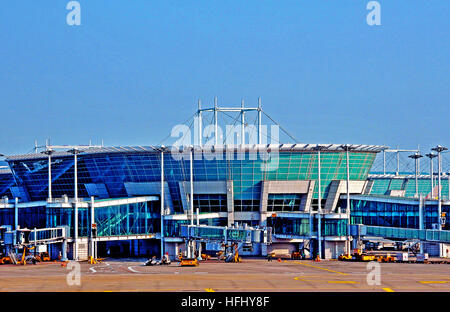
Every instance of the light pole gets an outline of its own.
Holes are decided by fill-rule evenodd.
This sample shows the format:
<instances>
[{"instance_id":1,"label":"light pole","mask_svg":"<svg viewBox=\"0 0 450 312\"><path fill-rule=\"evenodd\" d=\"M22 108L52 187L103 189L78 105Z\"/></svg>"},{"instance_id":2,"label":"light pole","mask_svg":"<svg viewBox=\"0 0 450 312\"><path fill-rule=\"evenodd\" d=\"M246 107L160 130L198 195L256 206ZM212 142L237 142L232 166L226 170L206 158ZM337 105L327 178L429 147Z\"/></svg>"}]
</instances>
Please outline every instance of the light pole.
<instances>
[{"instance_id":1,"label":"light pole","mask_svg":"<svg viewBox=\"0 0 450 312\"><path fill-rule=\"evenodd\" d=\"M418 165L419 159L423 157L419 152L414 153L416 154L410 155L407 157L411 158L415 160L415 197L418 197L418 192L419 194L418 187Z\"/></svg>"},{"instance_id":2,"label":"light pole","mask_svg":"<svg viewBox=\"0 0 450 312\"><path fill-rule=\"evenodd\" d=\"M313 149L317 151L318 169L318 221L318 230L317 234L318 238L318 253L320 260L322 257L322 244L321 239L322 241L321 234L321 215L322 211L321 204L322 199L321 196L321 151L327 149L327 147L319 145L318 145Z\"/></svg>"},{"instance_id":3,"label":"light pole","mask_svg":"<svg viewBox=\"0 0 450 312\"><path fill-rule=\"evenodd\" d=\"M347 217L347 224L348 222L347 229L347 241L348 239L347 248L347 255L350 255L350 225L351 221L350 216L350 189L349 191L350 183L350 171L349 166L350 168L349 155L349 151L354 149L356 148L352 146L347 144L345 145L341 145L341 148L345 150L346 152L346 169L347 173L346 180L347 202L347 207L346 211Z\"/></svg>"},{"instance_id":4,"label":"light pole","mask_svg":"<svg viewBox=\"0 0 450 312\"><path fill-rule=\"evenodd\" d=\"M161 178L160 199L161 206L160 207L160 212L161 216L160 221L160 226L161 248L160 246L161 252L161 260L163 259L164 253L164 156L165 146L161 146L159 150L160 151L161 165L161 170L160 174Z\"/></svg>"},{"instance_id":5,"label":"light pole","mask_svg":"<svg viewBox=\"0 0 450 312\"><path fill-rule=\"evenodd\" d=\"M194 225L194 212L193 187L193 149L194 148L190 147L190 189L190 216L191 214L190 220L190 224L191 226Z\"/></svg>"},{"instance_id":6,"label":"light pole","mask_svg":"<svg viewBox=\"0 0 450 312\"><path fill-rule=\"evenodd\" d=\"M431 191L431 199L435 198L434 197L434 187L433 174L434 176L433 167L433 158L437 157L437 155L432 153L429 153L424 156L427 156L429 159L430 157L430 173Z\"/></svg>"},{"instance_id":7,"label":"light pole","mask_svg":"<svg viewBox=\"0 0 450 312\"><path fill-rule=\"evenodd\" d=\"M448 173L447 171L448 183L448 198L450 201L450 170Z\"/></svg>"},{"instance_id":8,"label":"light pole","mask_svg":"<svg viewBox=\"0 0 450 312\"><path fill-rule=\"evenodd\" d=\"M51 165L52 161L51 160L51 155L55 152L51 149L47 148L47 150L40 152L47 155L48 155L48 202L52 202L52 178Z\"/></svg>"},{"instance_id":9,"label":"light pole","mask_svg":"<svg viewBox=\"0 0 450 312\"><path fill-rule=\"evenodd\" d=\"M77 155L82 152L79 149L75 148L68 151L68 152L74 155L74 260L78 260L78 176L77 159Z\"/></svg>"},{"instance_id":10,"label":"light pole","mask_svg":"<svg viewBox=\"0 0 450 312\"><path fill-rule=\"evenodd\" d=\"M442 208L441 205L442 205L441 200L441 152L448 150L447 148L439 145L434 148L430 149L432 150L436 152L437 152L438 158L438 214L439 230L443 229L442 228L441 215L442 214L441 209Z\"/></svg>"}]
</instances>

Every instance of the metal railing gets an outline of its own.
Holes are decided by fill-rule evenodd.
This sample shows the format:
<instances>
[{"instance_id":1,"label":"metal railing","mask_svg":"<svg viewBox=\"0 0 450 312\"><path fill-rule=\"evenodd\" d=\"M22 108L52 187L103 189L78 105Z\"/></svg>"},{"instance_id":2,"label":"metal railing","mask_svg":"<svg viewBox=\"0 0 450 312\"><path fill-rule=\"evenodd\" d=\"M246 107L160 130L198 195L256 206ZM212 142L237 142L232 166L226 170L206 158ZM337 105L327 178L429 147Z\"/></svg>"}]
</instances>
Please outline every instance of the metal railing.
<instances>
[{"instance_id":1,"label":"metal railing","mask_svg":"<svg viewBox=\"0 0 450 312\"><path fill-rule=\"evenodd\" d=\"M49 228L35 229L31 231L28 240L30 243L34 243L39 244L53 242L57 241L61 241L67 238L68 230L66 227L58 227L54 228Z\"/></svg>"}]
</instances>

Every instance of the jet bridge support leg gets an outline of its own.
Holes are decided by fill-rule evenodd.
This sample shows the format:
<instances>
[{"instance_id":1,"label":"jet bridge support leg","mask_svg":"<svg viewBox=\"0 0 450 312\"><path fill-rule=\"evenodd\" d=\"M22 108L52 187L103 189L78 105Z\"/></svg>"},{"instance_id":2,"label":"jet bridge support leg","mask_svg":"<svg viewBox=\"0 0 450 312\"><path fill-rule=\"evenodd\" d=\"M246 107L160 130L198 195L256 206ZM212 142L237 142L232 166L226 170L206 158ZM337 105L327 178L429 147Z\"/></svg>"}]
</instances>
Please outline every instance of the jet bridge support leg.
<instances>
[{"instance_id":1,"label":"jet bridge support leg","mask_svg":"<svg viewBox=\"0 0 450 312\"><path fill-rule=\"evenodd\" d=\"M65 261L69 260L67 258L67 240L64 240L62 243L62 256L61 261Z\"/></svg>"}]
</instances>

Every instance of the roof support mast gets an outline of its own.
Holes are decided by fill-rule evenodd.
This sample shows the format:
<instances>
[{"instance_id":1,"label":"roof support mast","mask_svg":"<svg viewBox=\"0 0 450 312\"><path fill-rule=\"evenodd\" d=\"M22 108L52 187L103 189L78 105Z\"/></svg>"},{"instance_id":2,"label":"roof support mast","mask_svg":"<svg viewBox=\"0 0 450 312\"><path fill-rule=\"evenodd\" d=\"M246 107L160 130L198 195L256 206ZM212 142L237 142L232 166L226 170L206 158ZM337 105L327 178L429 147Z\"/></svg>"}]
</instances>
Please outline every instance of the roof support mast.
<instances>
[{"instance_id":1,"label":"roof support mast","mask_svg":"<svg viewBox=\"0 0 450 312\"><path fill-rule=\"evenodd\" d=\"M258 97L258 144L261 144L262 133L261 132L261 124L262 120L261 118L262 116L261 111L262 113L261 106L261 99L262 98Z\"/></svg>"},{"instance_id":2,"label":"roof support mast","mask_svg":"<svg viewBox=\"0 0 450 312\"><path fill-rule=\"evenodd\" d=\"M197 111L198 119L198 142L199 146L202 146L202 116L201 105L201 101L199 98L198 103L198 113Z\"/></svg>"},{"instance_id":3,"label":"roof support mast","mask_svg":"<svg viewBox=\"0 0 450 312\"><path fill-rule=\"evenodd\" d=\"M215 141L215 145L219 144L218 143L218 131L217 114L217 97L215 97L214 102L214 119Z\"/></svg>"},{"instance_id":4,"label":"roof support mast","mask_svg":"<svg viewBox=\"0 0 450 312\"><path fill-rule=\"evenodd\" d=\"M241 124L241 129L240 133L241 139L240 141L241 145L245 145L245 111L255 111L258 113L257 118L258 125L257 134L257 143L262 145L262 115L261 98L258 98L258 107L245 107L244 100L241 100L241 107L219 107L218 105L217 96L214 99L214 106L211 108L202 108L200 99L198 102L198 108L197 112L198 122L198 133L199 137L198 142L201 147L202 143L202 116L203 112L212 112L214 116L213 115L214 129L214 144L218 144L219 140L218 125L218 112L234 112L240 114Z\"/></svg>"},{"instance_id":5,"label":"roof support mast","mask_svg":"<svg viewBox=\"0 0 450 312\"><path fill-rule=\"evenodd\" d=\"M241 144L244 145L245 145L245 117L244 104L244 100L241 100L241 109L242 107L241 114Z\"/></svg>"}]
</instances>

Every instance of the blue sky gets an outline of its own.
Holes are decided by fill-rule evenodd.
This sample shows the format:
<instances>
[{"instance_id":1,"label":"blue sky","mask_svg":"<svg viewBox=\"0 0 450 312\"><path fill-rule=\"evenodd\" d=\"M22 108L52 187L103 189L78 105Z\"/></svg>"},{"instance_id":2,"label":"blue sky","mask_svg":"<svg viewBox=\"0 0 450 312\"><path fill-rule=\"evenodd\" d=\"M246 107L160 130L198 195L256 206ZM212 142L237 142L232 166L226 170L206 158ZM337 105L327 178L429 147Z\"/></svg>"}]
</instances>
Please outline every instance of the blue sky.
<instances>
[{"instance_id":1,"label":"blue sky","mask_svg":"<svg viewBox=\"0 0 450 312\"><path fill-rule=\"evenodd\" d=\"M171 130L174 125L183 121L195 111L198 97L206 104L212 104L214 96L219 97L219 105L238 106L242 98L249 104L262 97L263 109L303 143L338 143L383 144L394 147L413 148L419 144L426 152L433 144L449 145L450 2L446 0L381 1L381 26L367 26L366 0L312 1L131 1L81 0L81 26L67 26L66 21L66 1L15 1L0 5L0 154L30 153L36 138L42 145L49 136L54 144L75 144L100 143L103 138L106 145L141 145L158 144Z\"/></svg>"}]
</instances>

